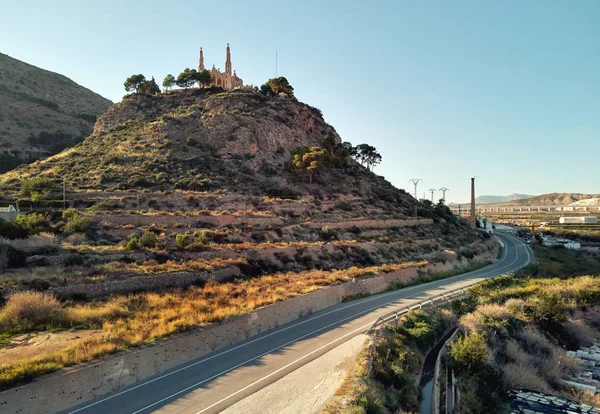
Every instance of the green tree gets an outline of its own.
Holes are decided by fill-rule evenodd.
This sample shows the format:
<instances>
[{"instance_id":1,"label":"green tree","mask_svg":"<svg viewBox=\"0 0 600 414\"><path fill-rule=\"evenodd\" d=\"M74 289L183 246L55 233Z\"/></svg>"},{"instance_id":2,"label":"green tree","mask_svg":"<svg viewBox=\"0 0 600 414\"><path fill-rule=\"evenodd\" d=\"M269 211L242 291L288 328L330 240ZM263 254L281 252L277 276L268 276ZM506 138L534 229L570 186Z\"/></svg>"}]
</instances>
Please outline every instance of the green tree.
<instances>
[{"instance_id":1,"label":"green tree","mask_svg":"<svg viewBox=\"0 0 600 414\"><path fill-rule=\"evenodd\" d=\"M53 187L55 184L51 178L47 177L40 176L38 177L32 178L23 182L21 186L20 194L25 197L29 197L35 200L41 200L46 199L49 197Z\"/></svg>"},{"instance_id":2,"label":"green tree","mask_svg":"<svg viewBox=\"0 0 600 414\"><path fill-rule=\"evenodd\" d=\"M277 78L270 78L267 82L271 89L274 95L278 95L281 93L289 97L294 97L294 88L289 84L288 80L284 77L279 77Z\"/></svg>"},{"instance_id":3,"label":"green tree","mask_svg":"<svg viewBox=\"0 0 600 414\"><path fill-rule=\"evenodd\" d=\"M267 96L273 96L274 94L274 93L271 87L268 83L264 83L266 84L261 85L260 89L260 93Z\"/></svg>"},{"instance_id":4,"label":"green tree","mask_svg":"<svg viewBox=\"0 0 600 414\"><path fill-rule=\"evenodd\" d=\"M177 78L176 83L178 87L188 88L194 85L198 80L198 72L194 69L187 68L182 72L181 72Z\"/></svg>"},{"instance_id":5,"label":"green tree","mask_svg":"<svg viewBox=\"0 0 600 414\"><path fill-rule=\"evenodd\" d=\"M197 79L200 84L205 87L207 87L211 85L212 81L212 77L210 73L207 69L203 70L197 74Z\"/></svg>"},{"instance_id":6,"label":"green tree","mask_svg":"<svg viewBox=\"0 0 600 414\"><path fill-rule=\"evenodd\" d=\"M166 75L162 83L163 88L167 91L171 89L175 84L176 80L172 74L167 74L169 75Z\"/></svg>"},{"instance_id":7,"label":"green tree","mask_svg":"<svg viewBox=\"0 0 600 414\"><path fill-rule=\"evenodd\" d=\"M156 95L160 93L161 91L159 87L154 78L153 76L150 81L146 81L139 85L137 92L141 94L150 95Z\"/></svg>"},{"instance_id":8,"label":"green tree","mask_svg":"<svg viewBox=\"0 0 600 414\"><path fill-rule=\"evenodd\" d=\"M361 144L356 147L356 156L358 161L365 166L370 170L381 162L382 156L377 152L376 148L370 145L366 144Z\"/></svg>"},{"instance_id":9,"label":"green tree","mask_svg":"<svg viewBox=\"0 0 600 414\"><path fill-rule=\"evenodd\" d=\"M141 74L131 75L124 83L124 85L125 89L128 93L134 91L137 93L139 87L142 83L146 82L145 76Z\"/></svg>"},{"instance_id":10,"label":"green tree","mask_svg":"<svg viewBox=\"0 0 600 414\"><path fill-rule=\"evenodd\" d=\"M309 177L309 183L312 183L313 176L316 171L323 166L327 153L325 149L317 146L312 146L310 147L301 147L297 149L291 161L293 166L306 172Z\"/></svg>"}]
</instances>

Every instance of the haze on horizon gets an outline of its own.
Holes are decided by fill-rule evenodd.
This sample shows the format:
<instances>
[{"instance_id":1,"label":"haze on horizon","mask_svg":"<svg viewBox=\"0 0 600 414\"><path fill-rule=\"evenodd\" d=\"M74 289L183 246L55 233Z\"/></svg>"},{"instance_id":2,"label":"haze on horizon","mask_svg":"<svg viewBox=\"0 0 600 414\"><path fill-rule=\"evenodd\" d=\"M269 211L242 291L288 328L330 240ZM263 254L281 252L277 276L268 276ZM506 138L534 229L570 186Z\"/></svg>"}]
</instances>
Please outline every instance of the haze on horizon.
<instances>
[{"instance_id":1,"label":"haze on horizon","mask_svg":"<svg viewBox=\"0 0 600 414\"><path fill-rule=\"evenodd\" d=\"M469 198L469 177L477 176L477 194L509 195L513 193L540 194L554 192L599 193L600 169L595 168L600 142L600 44L600 2L592 0L573 2L528 1L484 2L471 1L419 3L380 1L374 5L335 1L317 2L233 1L226 5L186 1L154 2L152 8L137 0L124 4L114 1L82 5L73 0L51 3L33 0L25 5L15 3L3 5L3 23L0 27L0 52L65 76L116 102L124 95L123 80L135 72L161 80L168 72L176 75L186 67L196 67L200 45L204 49L206 65L223 68L226 42L231 44L233 67L246 83L259 85L275 74L275 54L278 50L278 75L288 77L299 100L320 108L345 141L371 143L384 157L376 172L412 194L409 178L420 177L419 198L431 188L448 187L447 201L463 201Z\"/></svg>"}]
</instances>

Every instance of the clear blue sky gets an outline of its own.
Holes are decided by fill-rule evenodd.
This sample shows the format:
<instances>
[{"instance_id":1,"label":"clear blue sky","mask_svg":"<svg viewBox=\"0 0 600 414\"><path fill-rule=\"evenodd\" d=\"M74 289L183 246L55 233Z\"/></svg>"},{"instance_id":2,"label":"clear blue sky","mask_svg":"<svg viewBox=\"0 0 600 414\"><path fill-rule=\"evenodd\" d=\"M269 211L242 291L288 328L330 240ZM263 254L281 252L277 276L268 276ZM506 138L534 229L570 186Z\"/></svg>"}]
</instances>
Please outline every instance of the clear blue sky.
<instances>
[{"instance_id":1,"label":"clear blue sky","mask_svg":"<svg viewBox=\"0 0 600 414\"><path fill-rule=\"evenodd\" d=\"M275 74L275 51L279 50L279 74L287 77L300 100L322 109L326 120L334 126L344 139L355 144L366 142L378 147L384 162L375 170L399 187L409 189L408 178L423 178L418 195L431 188L449 187L448 201L463 201L469 198L469 177L477 176L477 193L504 195L515 192L534 194L553 192L600 192L600 0L404 1L303 0L299 1L104 1L100 2L31 0L24 2L6 2L1 6L0 51L32 64L60 73L116 102L125 94L122 85L126 76L141 72L160 81L166 74L197 66L199 46L204 48L206 65L224 68L226 42L231 44L233 67L246 83L259 85Z\"/></svg>"}]
</instances>

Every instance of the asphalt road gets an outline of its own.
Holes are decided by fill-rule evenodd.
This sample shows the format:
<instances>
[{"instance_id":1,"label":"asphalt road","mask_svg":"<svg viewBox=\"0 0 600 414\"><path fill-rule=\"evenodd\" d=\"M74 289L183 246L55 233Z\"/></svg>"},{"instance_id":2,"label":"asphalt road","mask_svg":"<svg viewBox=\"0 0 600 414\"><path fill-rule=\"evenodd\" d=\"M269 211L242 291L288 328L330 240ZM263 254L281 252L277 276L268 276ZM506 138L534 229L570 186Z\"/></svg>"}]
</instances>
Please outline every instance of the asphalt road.
<instances>
[{"instance_id":1,"label":"asphalt road","mask_svg":"<svg viewBox=\"0 0 600 414\"><path fill-rule=\"evenodd\" d=\"M505 244L502 256L496 263L479 270L445 279L340 304L306 316L232 346L228 347L119 392L112 393L91 402L86 403L67 412L72 413L148 413L152 412L173 413L217 413L282 377L360 333L365 332L377 318L398 308L412 305L437 295L467 286L473 283L518 269L528 263L534 257L527 246L515 237L503 234L496 234Z\"/></svg>"}]
</instances>

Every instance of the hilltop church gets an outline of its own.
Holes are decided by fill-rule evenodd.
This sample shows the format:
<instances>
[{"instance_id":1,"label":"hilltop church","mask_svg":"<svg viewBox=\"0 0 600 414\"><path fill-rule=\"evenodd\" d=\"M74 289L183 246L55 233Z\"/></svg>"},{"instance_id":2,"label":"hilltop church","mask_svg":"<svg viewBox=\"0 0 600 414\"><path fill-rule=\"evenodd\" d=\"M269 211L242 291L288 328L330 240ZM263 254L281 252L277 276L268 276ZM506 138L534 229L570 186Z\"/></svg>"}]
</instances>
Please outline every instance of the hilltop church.
<instances>
[{"instance_id":1,"label":"hilltop church","mask_svg":"<svg viewBox=\"0 0 600 414\"><path fill-rule=\"evenodd\" d=\"M211 75L211 85L214 85L222 87L226 89L243 88L243 80L237 76L236 72L232 70L230 50L229 44L227 44L226 52L225 73L222 72L213 65L210 71ZM198 71L202 71L205 69L203 51L200 47L200 53Z\"/></svg>"}]
</instances>

